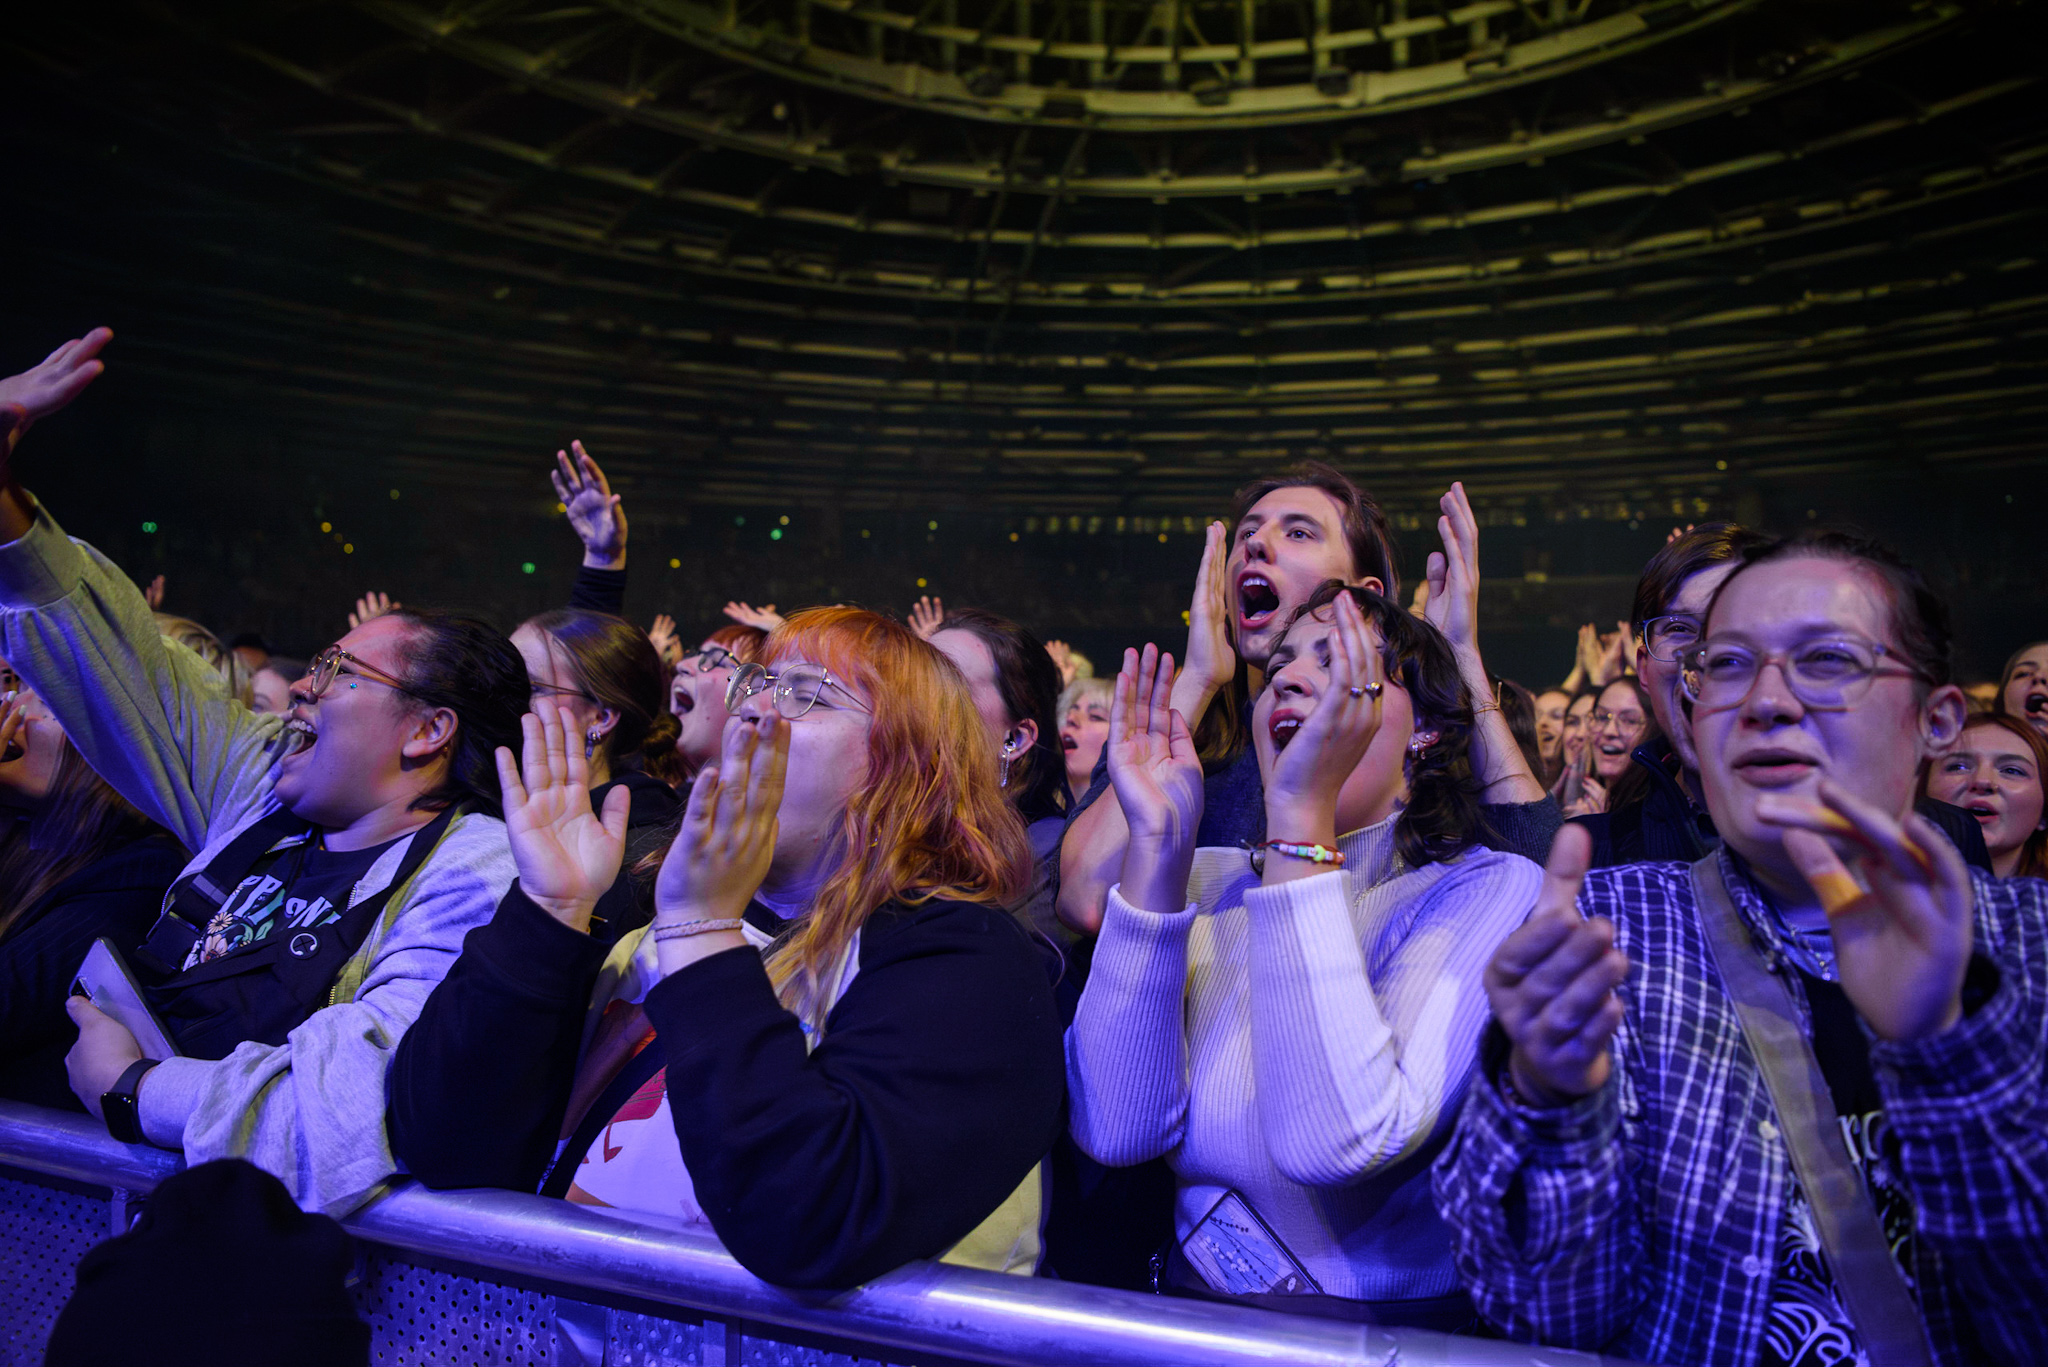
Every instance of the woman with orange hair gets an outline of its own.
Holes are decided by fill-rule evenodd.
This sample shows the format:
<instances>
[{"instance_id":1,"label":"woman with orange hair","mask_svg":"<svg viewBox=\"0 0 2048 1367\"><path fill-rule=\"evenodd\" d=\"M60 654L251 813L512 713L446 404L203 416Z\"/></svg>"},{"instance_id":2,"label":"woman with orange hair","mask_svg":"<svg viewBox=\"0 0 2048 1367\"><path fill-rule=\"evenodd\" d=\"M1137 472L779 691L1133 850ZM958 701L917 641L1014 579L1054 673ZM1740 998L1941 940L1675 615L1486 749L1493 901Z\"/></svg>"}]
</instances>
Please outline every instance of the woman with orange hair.
<instances>
[{"instance_id":1,"label":"woman with orange hair","mask_svg":"<svg viewBox=\"0 0 2048 1367\"><path fill-rule=\"evenodd\" d=\"M826 608L793 615L731 679L721 755L697 774L678 833L659 864L654 924L606 951L587 934L591 908L619 867L624 809L591 811L581 753L555 715L526 718L524 776L499 752L519 879L488 926L480 927L404 1042L390 1079L393 1149L429 1186L520 1186L580 1201L708 1222L742 1264L768 1281L797 1286L848 1287L917 1257L1029 1274L1038 1260L1039 1163L1058 1131L1064 1068L1047 960L1020 922L1002 910L1028 877L1024 827L1000 791L984 728L957 669L902 625L861 609Z\"/></svg>"}]
</instances>

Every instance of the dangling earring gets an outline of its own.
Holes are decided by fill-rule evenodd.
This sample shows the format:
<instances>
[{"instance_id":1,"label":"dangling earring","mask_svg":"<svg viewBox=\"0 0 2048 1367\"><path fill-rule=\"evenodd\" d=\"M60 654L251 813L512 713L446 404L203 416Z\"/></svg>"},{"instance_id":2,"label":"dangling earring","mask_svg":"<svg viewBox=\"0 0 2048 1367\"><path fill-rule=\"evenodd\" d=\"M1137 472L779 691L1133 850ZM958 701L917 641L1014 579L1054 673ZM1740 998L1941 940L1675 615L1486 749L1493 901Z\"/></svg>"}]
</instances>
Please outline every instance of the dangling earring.
<instances>
[{"instance_id":1,"label":"dangling earring","mask_svg":"<svg viewBox=\"0 0 2048 1367\"><path fill-rule=\"evenodd\" d=\"M1007 788L1013 761L1013 754L1017 744L1013 741L1005 741L999 756L999 788Z\"/></svg>"},{"instance_id":2,"label":"dangling earring","mask_svg":"<svg viewBox=\"0 0 2048 1367\"><path fill-rule=\"evenodd\" d=\"M600 733L593 729L586 734L586 760L592 758L600 739Z\"/></svg>"}]
</instances>

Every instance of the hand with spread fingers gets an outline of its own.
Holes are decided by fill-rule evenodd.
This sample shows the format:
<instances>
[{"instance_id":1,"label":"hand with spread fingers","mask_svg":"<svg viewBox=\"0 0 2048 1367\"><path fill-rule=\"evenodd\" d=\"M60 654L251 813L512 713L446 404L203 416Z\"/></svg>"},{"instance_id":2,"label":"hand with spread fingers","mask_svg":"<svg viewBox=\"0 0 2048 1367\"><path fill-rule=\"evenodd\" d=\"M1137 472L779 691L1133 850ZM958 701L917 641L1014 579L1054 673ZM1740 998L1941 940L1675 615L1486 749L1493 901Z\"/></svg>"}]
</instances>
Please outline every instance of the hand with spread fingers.
<instances>
[{"instance_id":1,"label":"hand with spread fingers","mask_svg":"<svg viewBox=\"0 0 2048 1367\"><path fill-rule=\"evenodd\" d=\"M616 880L622 861L631 797L625 785L616 785L608 795L601 818L592 808L587 764L581 744L569 741L577 727L567 709L548 707L522 717L523 773L508 747L497 747L495 755L501 787L506 832L525 896L571 929L587 932L595 904Z\"/></svg>"},{"instance_id":2,"label":"hand with spread fingers","mask_svg":"<svg viewBox=\"0 0 2048 1367\"><path fill-rule=\"evenodd\" d=\"M1882 1039L1907 1040L1929 1037L1951 1028L1962 1016L1962 990L1973 946L1975 895L1966 864L1952 843L1927 818L1912 812L1903 821L1854 795L1832 780L1821 781L1818 804L1774 793L1760 797L1757 815L1785 829L1784 848L1828 913L1841 987L1867 1023Z\"/></svg>"},{"instance_id":3,"label":"hand with spread fingers","mask_svg":"<svg viewBox=\"0 0 2048 1367\"><path fill-rule=\"evenodd\" d=\"M740 601L729 601L722 610L725 616L737 623L771 633L783 624L784 618L778 613L774 604L766 604L756 607Z\"/></svg>"},{"instance_id":4,"label":"hand with spread fingers","mask_svg":"<svg viewBox=\"0 0 2048 1367\"><path fill-rule=\"evenodd\" d=\"M1189 609L1189 632L1183 667L1173 682L1172 705L1192 726L1198 726L1217 692L1229 684L1237 669L1238 659L1229 633L1233 612L1227 569L1230 555L1224 523L1212 522L1206 527L1204 548Z\"/></svg>"},{"instance_id":5,"label":"hand with spread fingers","mask_svg":"<svg viewBox=\"0 0 2048 1367\"><path fill-rule=\"evenodd\" d=\"M36 421L62 410L105 370L97 356L114 334L103 326L62 344L37 365L20 373L0 379L0 411L10 412L12 421L0 424L0 469L18 441Z\"/></svg>"},{"instance_id":6,"label":"hand with spread fingers","mask_svg":"<svg viewBox=\"0 0 2048 1367\"><path fill-rule=\"evenodd\" d=\"M1174 669L1173 657L1148 644L1142 652L1127 650L1112 698L1110 729L1106 744L1110 780L1130 829L1121 876L1124 899L1134 907L1159 913L1183 910L1188 873L1204 803L1203 774L1185 718L1172 708L1170 698Z\"/></svg>"},{"instance_id":7,"label":"hand with spread fingers","mask_svg":"<svg viewBox=\"0 0 2048 1367\"><path fill-rule=\"evenodd\" d=\"M392 600L388 594L372 591L361 595L347 618L350 629L354 630L367 623L402 607L402 603Z\"/></svg>"},{"instance_id":8,"label":"hand with spread fingers","mask_svg":"<svg viewBox=\"0 0 2048 1367\"><path fill-rule=\"evenodd\" d=\"M740 918L772 867L789 750L789 723L772 713L757 717L741 716L727 722L719 761L697 774L678 834L663 860L655 887L655 929L663 972L673 972L694 959L744 942L735 930L664 940L660 931L687 923Z\"/></svg>"},{"instance_id":9,"label":"hand with spread fingers","mask_svg":"<svg viewBox=\"0 0 2048 1367\"><path fill-rule=\"evenodd\" d=\"M1380 728L1386 679L1382 654L1353 595L1343 592L1333 601L1334 621L1328 639L1329 660L1327 681L1301 728L1283 748L1272 754L1265 784L1269 830L1294 841L1334 840L1339 791L1363 758ZM1284 667L1268 679L1267 688L1283 687ZM1270 750L1274 742L1262 734L1256 740L1262 750Z\"/></svg>"},{"instance_id":10,"label":"hand with spread fingers","mask_svg":"<svg viewBox=\"0 0 2048 1367\"><path fill-rule=\"evenodd\" d=\"M681 660L683 652L675 621L669 614L656 614L648 634L650 640L663 664L671 669Z\"/></svg>"},{"instance_id":11,"label":"hand with spread fingers","mask_svg":"<svg viewBox=\"0 0 2048 1367\"><path fill-rule=\"evenodd\" d=\"M943 627L944 615L943 599L932 595L921 596L908 613L908 624L913 632L921 639L929 641L932 636Z\"/></svg>"},{"instance_id":12,"label":"hand with spread fingers","mask_svg":"<svg viewBox=\"0 0 2048 1367\"><path fill-rule=\"evenodd\" d=\"M557 469L550 472L551 482L575 532L585 547L585 567L616 570L625 569L628 528L621 497L612 492L605 474L579 440L574 440L569 451L557 451Z\"/></svg>"},{"instance_id":13,"label":"hand with spread fingers","mask_svg":"<svg viewBox=\"0 0 2048 1367\"><path fill-rule=\"evenodd\" d=\"M1597 1092L1612 1072L1611 1040L1624 1015L1616 990L1625 980L1629 962L1614 945L1614 926L1604 918L1582 919L1575 904L1591 859L1591 837L1579 826L1566 824L1553 843L1537 905L1527 921L1501 944L1482 978L1496 1018L1511 1043L1510 1074L1514 1090L1527 1104L1548 1109Z\"/></svg>"}]
</instances>

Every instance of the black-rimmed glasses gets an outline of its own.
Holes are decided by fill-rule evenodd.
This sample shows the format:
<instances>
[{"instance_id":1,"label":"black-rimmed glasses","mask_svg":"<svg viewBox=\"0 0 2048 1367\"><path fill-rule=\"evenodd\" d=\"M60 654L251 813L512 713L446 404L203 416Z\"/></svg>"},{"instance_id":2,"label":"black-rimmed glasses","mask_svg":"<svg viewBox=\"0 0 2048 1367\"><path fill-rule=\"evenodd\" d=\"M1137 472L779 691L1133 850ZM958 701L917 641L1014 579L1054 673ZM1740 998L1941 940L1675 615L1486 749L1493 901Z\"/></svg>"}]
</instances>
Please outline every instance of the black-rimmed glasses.
<instances>
[{"instance_id":1,"label":"black-rimmed glasses","mask_svg":"<svg viewBox=\"0 0 2048 1367\"><path fill-rule=\"evenodd\" d=\"M722 668L736 661L732 652L723 647L714 645L687 653L678 661L678 665L693 663L698 673L707 673Z\"/></svg>"}]
</instances>

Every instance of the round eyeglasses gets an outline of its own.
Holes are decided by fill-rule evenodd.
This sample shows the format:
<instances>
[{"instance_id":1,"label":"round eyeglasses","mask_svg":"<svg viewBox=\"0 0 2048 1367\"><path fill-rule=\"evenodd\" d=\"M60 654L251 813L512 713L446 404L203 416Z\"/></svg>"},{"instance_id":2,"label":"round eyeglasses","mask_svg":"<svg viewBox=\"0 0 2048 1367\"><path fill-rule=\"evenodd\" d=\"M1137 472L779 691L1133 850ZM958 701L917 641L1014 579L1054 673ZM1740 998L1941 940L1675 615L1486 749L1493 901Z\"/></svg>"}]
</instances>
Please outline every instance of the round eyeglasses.
<instances>
[{"instance_id":1,"label":"round eyeglasses","mask_svg":"<svg viewBox=\"0 0 2048 1367\"><path fill-rule=\"evenodd\" d=\"M1650 658L1667 663L1678 662L1685 653L1699 642L1702 624L1698 618L1688 614L1670 614L1649 619L1641 624L1639 634Z\"/></svg>"},{"instance_id":2,"label":"round eyeglasses","mask_svg":"<svg viewBox=\"0 0 2048 1367\"><path fill-rule=\"evenodd\" d=\"M1847 710L1861 699L1879 674L1903 675L1933 682L1927 672L1898 658L1887 646L1855 636L1831 635L1809 639L1782 651L1766 652L1732 638L1709 639L1685 654L1680 679L1685 695L1703 708L1720 709L1738 706L1749 696L1764 668L1774 664L1779 666L1794 697L1807 707L1822 710ZM1897 667L1882 667L1889 657Z\"/></svg>"},{"instance_id":3,"label":"round eyeglasses","mask_svg":"<svg viewBox=\"0 0 2048 1367\"><path fill-rule=\"evenodd\" d=\"M725 702L728 713L736 713L746 699L764 691L770 691L770 703L776 713L787 720L796 720L811 711L828 687L838 690L857 710L869 711L849 689L823 666L799 661L774 671L758 663L742 665L734 674L727 688Z\"/></svg>"}]
</instances>

